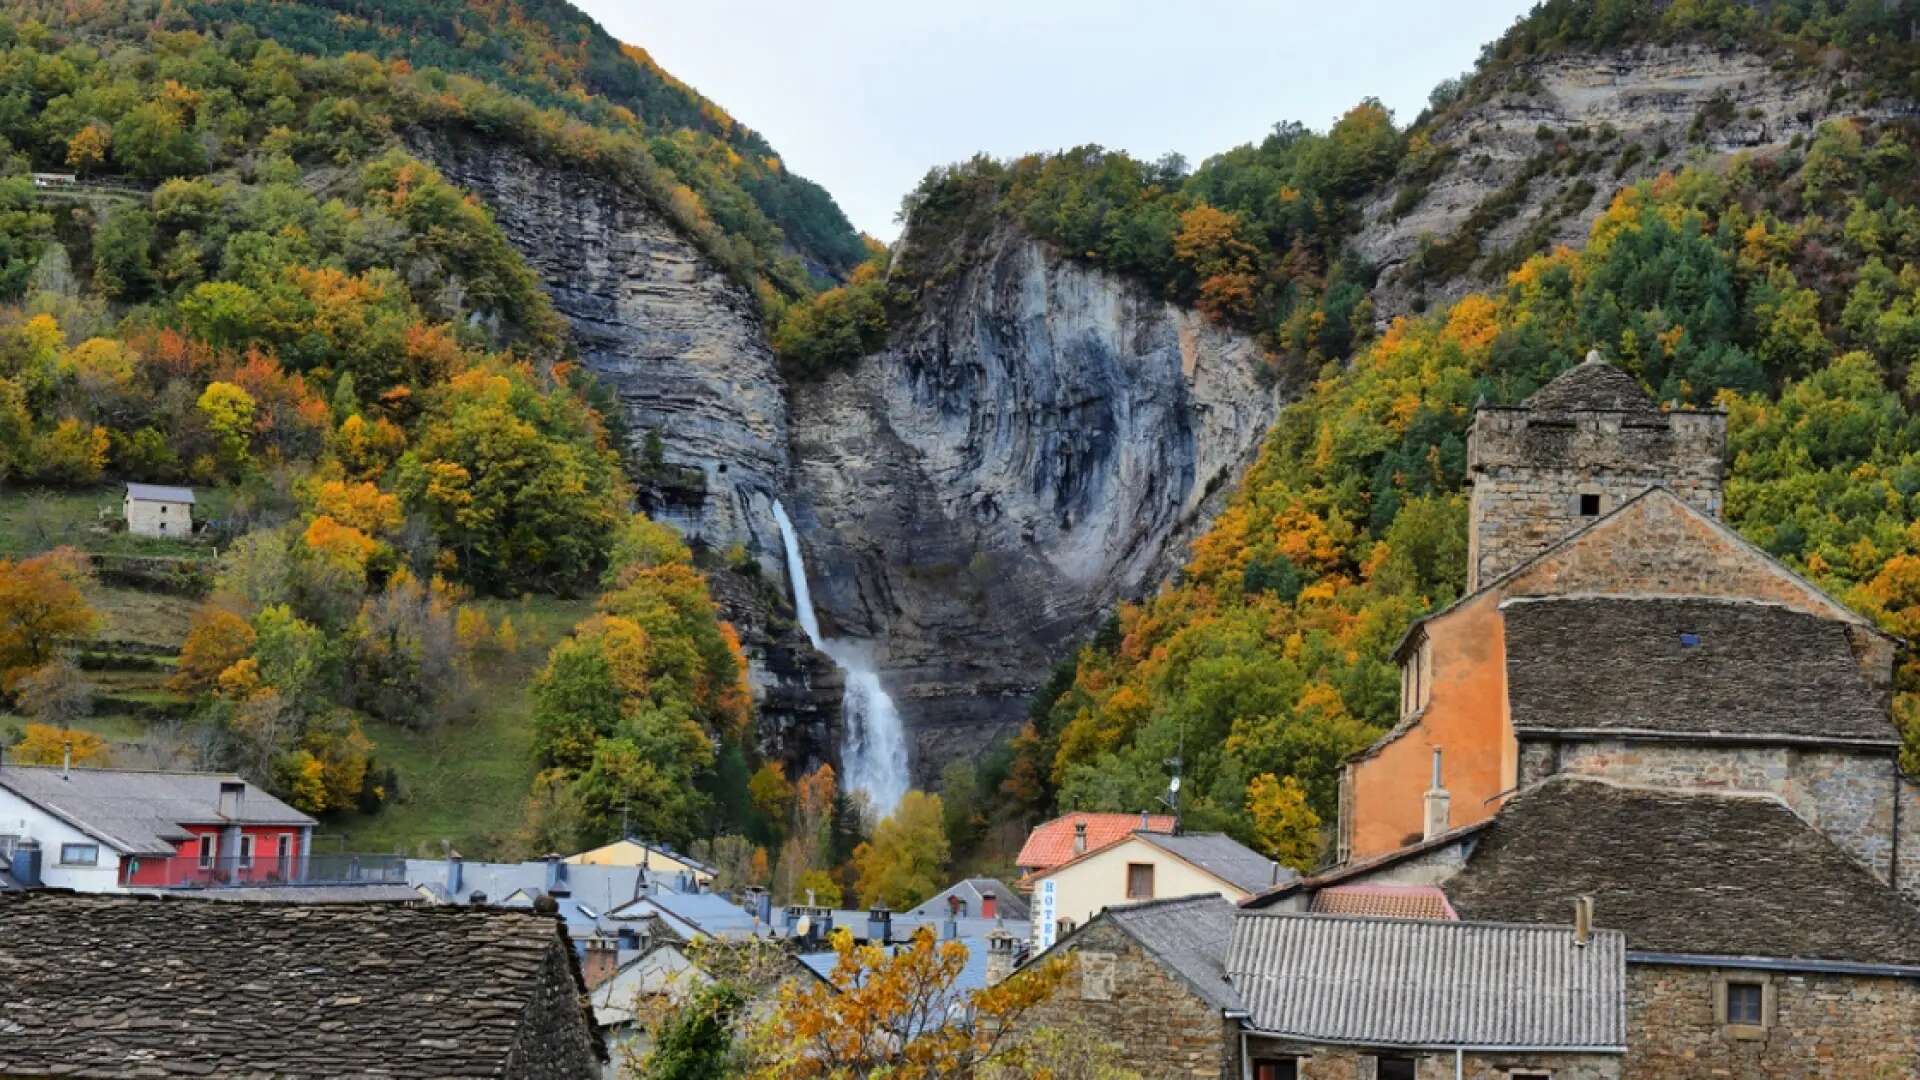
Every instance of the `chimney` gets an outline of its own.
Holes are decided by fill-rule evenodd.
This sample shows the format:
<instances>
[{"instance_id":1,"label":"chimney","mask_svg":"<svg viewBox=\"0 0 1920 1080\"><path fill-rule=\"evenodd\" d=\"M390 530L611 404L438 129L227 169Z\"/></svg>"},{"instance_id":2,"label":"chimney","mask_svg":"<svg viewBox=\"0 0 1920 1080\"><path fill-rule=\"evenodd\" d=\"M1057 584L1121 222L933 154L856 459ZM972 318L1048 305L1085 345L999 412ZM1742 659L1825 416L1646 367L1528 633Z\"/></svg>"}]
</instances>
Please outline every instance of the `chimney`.
<instances>
[{"instance_id":1,"label":"chimney","mask_svg":"<svg viewBox=\"0 0 1920 1080\"><path fill-rule=\"evenodd\" d=\"M884 903L871 906L868 923L868 943L886 945L891 939L891 912Z\"/></svg>"},{"instance_id":2,"label":"chimney","mask_svg":"<svg viewBox=\"0 0 1920 1080\"><path fill-rule=\"evenodd\" d=\"M1593 932L1593 916L1594 902L1592 896L1582 895L1575 900L1574 929L1574 944L1578 947L1584 947L1590 944Z\"/></svg>"},{"instance_id":3,"label":"chimney","mask_svg":"<svg viewBox=\"0 0 1920 1080\"><path fill-rule=\"evenodd\" d=\"M1442 751L1435 748L1432 760L1432 785L1425 795L1425 811L1423 840L1430 840L1450 829L1450 794L1442 784Z\"/></svg>"},{"instance_id":4,"label":"chimney","mask_svg":"<svg viewBox=\"0 0 1920 1080\"><path fill-rule=\"evenodd\" d=\"M483 906L487 905L489 899L486 892L477 890L468 898L468 903L472 906Z\"/></svg>"},{"instance_id":5,"label":"chimney","mask_svg":"<svg viewBox=\"0 0 1920 1080\"><path fill-rule=\"evenodd\" d=\"M458 853L454 853L449 856L446 880L446 889L450 898L457 900L461 891L463 882L463 859Z\"/></svg>"},{"instance_id":6,"label":"chimney","mask_svg":"<svg viewBox=\"0 0 1920 1080\"><path fill-rule=\"evenodd\" d=\"M988 953L986 971L986 979L989 986L997 984L1011 975L1014 969L1015 949L1015 937L1003 929L996 928L987 935Z\"/></svg>"},{"instance_id":7,"label":"chimney","mask_svg":"<svg viewBox=\"0 0 1920 1080\"><path fill-rule=\"evenodd\" d=\"M72 741L69 739L64 741L63 746L63 752L62 779L70 779L70 772L72 760Z\"/></svg>"},{"instance_id":8,"label":"chimney","mask_svg":"<svg viewBox=\"0 0 1920 1080\"><path fill-rule=\"evenodd\" d=\"M220 782L218 810L221 817L229 821L236 821L241 817L246 784L241 780L224 780Z\"/></svg>"},{"instance_id":9,"label":"chimney","mask_svg":"<svg viewBox=\"0 0 1920 1080\"><path fill-rule=\"evenodd\" d=\"M1086 827L1085 822L1076 822L1073 846L1073 853L1077 855L1084 854L1087 848Z\"/></svg>"},{"instance_id":10,"label":"chimney","mask_svg":"<svg viewBox=\"0 0 1920 1080\"><path fill-rule=\"evenodd\" d=\"M1140 831L1151 831L1150 812L1143 809L1140 814Z\"/></svg>"},{"instance_id":11,"label":"chimney","mask_svg":"<svg viewBox=\"0 0 1920 1080\"><path fill-rule=\"evenodd\" d=\"M13 852L10 859L10 875L23 888L36 888L40 886L41 851L37 841L29 837L20 842Z\"/></svg>"},{"instance_id":12,"label":"chimney","mask_svg":"<svg viewBox=\"0 0 1920 1080\"><path fill-rule=\"evenodd\" d=\"M596 937L586 940L585 956L582 965L582 975L587 989L592 990L613 977L618 967L618 959L615 941Z\"/></svg>"},{"instance_id":13,"label":"chimney","mask_svg":"<svg viewBox=\"0 0 1920 1080\"><path fill-rule=\"evenodd\" d=\"M565 884L564 868L561 856L556 853L545 855L545 892L552 895L566 895L568 891Z\"/></svg>"},{"instance_id":14,"label":"chimney","mask_svg":"<svg viewBox=\"0 0 1920 1080\"><path fill-rule=\"evenodd\" d=\"M981 918L993 919L998 917L997 900L996 894L990 890L982 891L981 910Z\"/></svg>"},{"instance_id":15,"label":"chimney","mask_svg":"<svg viewBox=\"0 0 1920 1080\"><path fill-rule=\"evenodd\" d=\"M956 940L959 936L959 931L957 919L951 916L942 922L941 940Z\"/></svg>"}]
</instances>

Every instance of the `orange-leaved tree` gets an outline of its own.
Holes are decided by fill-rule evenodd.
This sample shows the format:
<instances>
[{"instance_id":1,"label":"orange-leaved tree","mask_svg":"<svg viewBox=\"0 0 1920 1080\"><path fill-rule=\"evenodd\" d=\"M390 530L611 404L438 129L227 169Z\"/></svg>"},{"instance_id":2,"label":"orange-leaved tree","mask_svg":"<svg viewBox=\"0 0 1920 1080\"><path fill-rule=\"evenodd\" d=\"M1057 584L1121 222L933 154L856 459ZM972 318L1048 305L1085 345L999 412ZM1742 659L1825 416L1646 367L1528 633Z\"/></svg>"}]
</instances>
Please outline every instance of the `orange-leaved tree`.
<instances>
[{"instance_id":1,"label":"orange-leaved tree","mask_svg":"<svg viewBox=\"0 0 1920 1080\"><path fill-rule=\"evenodd\" d=\"M938 941L924 927L908 942L889 949L873 944L857 945L843 928L834 935L835 966L825 979L792 979L782 986L777 1008L756 1036L754 1080L841 1080L878 1075L903 1080L972 1076L986 1067L1019 1068L1033 1011L1050 998L1071 972L1071 960L1059 957L1027 968L994 985L964 993L954 986L968 960L968 945L956 940Z\"/></svg>"},{"instance_id":2,"label":"orange-leaved tree","mask_svg":"<svg viewBox=\"0 0 1920 1080\"><path fill-rule=\"evenodd\" d=\"M97 619L81 589L91 574L85 557L71 548L59 548L41 555L16 562L0 558L0 691L10 691L22 677L51 658L59 641L91 633Z\"/></svg>"}]
</instances>

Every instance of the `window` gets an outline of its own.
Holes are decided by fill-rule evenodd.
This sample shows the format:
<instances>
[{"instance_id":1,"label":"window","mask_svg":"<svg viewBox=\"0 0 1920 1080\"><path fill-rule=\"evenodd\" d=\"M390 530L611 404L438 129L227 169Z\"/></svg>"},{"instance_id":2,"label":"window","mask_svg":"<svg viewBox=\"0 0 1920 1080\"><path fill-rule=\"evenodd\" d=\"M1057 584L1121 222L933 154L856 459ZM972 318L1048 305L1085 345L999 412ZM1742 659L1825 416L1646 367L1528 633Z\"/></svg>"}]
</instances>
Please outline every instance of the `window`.
<instances>
[{"instance_id":1,"label":"window","mask_svg":"<svg viewBox=\"0 0 1920 1080\"><path fill-rule=\"evenodd\" d=\"M0 862L10 859L19 844L19 836L15 834L0 834Z\"/></svg>"},{"instance_id":2,"label":"window","mask_svg":"<svg viewBox=\"0 0 1920 1080\"><path fill-rule=\"evenodd\" d=\"M1597 493L1581 493L1579 497L1579 514L1584 517L1597 517L1601 512L1601 495Z\"/></svg>"},{"instance_id":3,"label":"window","mask_svg":"<svg viewBox=\"0 0 1920 1080\"><path fill-rule=\"evenodd\" d=\"M94 844L62 844L60 852L60 864L66 866L95 866L98 862L98 846Z\"/></svg>"},{"instance_id":4,"label":"window","mask_svg":"<svg viewBox=\"0 0 1920 1080\"><path fill-rule=\"evenodd\" d=\"M239 842L238 866L243 869L251 868L253 862L254 838L249 835L242 835Z\"/></svg>"},{"instance_id":5,"label":"window","mask_svg":"<svg viewBox=\"0 0 1920 1080\"><path fill-rule=\"evenodd\" d=\"M1552 1080L1551 1073L1543 1070L1511 1070L1507 1075L1507 1080Z\"/></svg>"},{"instance_id":6,"label":"window","mask_svg":"<svg viewBox=\"0 0 1920 1080\"><path fill-rule=\"evenodd\" d=\"M198 862L201 868L210 868L213 864L217 849L217 837L210 835L204 835L199 838Z\"/></svg>"},{"instance_id":7,"label":"window","mask_svg":"<svg viewBox=\"0 0 1920 1080\"><path fill-rule=\"evenodd\" d=\"M1775 1015L1775 990L1767 973L1740 971L1717 976L1714 983L1714 1005L1715 1019L1722 1027L1725 1036L1731 1039L1765 1039Z\"/></svg>"},{"instance_id":8,"label":"window","mask_svg":"<svg viewBox=\"0 0 1920 1080\"><path fill-rule=\"evenodd\" d=\"M1293 1058L1281 1059L1256 1058L1253 1064L1253 1080L1298 1080L1298 1060Z\"/></svg>"},{"instance_id":9,"label":"window","mask_svg":"<svg viewBox=\"0 0 1920 1080\"><path fill-rule=\"evenodd\" d=\"M1763 1022L1764 987L1760 983L1729 981L1727 985L1727 1023L1737 1025L1761 1026Z\"/></svg>"},{"instance_id":10,"label":"window","mask_svg":"<svg viewBox=\"0 0 1920 1080\"><path fill-rule=\"evenodd\" d=\"M1127 899L1152 899L1154 895L1154 867L1150 864L1129 863L1127 867L1126 888Z\"/></svg>"},{"instance_id":11,"label":"window","mask_svg":"<svg viewBox=\"0 0 1920 1080\"><path fill-rule=\"evenodd\" d=\"M1383 1057L1375 1057L1377 1080L1416 1080L1416 1060L1409 1057Z\"/></svg>"}]
</instances>

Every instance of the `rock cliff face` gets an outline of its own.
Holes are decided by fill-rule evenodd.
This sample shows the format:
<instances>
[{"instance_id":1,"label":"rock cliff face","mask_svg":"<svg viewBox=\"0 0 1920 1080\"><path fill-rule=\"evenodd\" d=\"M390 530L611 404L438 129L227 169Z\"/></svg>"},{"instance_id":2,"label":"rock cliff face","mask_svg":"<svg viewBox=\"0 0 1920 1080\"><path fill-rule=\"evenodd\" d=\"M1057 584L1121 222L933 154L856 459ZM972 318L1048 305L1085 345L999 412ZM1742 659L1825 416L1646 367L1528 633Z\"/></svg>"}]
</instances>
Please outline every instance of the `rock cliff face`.
<instances>
[{"instance_id":1,"label":"rock cliff face","mask_svg":"<svg viewBox=\"0 0 1920 1080\"><path fill-rule=\"evenodd\" d=\"M804 541L816 604L828 633L875 640L881 675L908 725L916 778L924 783L944 764L1017 727L1029 696L1052 666L1117 601L1147 593L1179 563L1186 540L1254 453L1281 403L1257 346L1112 277L1062 259L1013 231L1001 231L954 283L925 298L916 321L897 332L890 348L817 384L795 388L791 414L795 467L793 514Z\"/></svg>"},{"instance_id":2,"label":"rock cliff face","mask_svg":"<svg viewBox=\"0 0 1920 1080\"><path fill-rule=\"evenodd\" d=\"M1703 151L1710 160L1747 150L1781 149L1838 115L1886 115L1888 111L1832 105L1832 92L1844 75L1777 71L1759 55L1694 46L1672 46L1565 55L1519 66L1479 94L1439 117L1426 134L1445 159L1424 178L1403 177L1364 209L1365 224L1353 242L1355 251L1382 272L1374 302L1383 318L1452 300L1499 277L1507 254L1584 243L1589 228L1618 188L1681 166Z\"/></svg>"},{"instance_id":3,"label":"rock cliff face","mask_svg":"<svg viewBox=\"0 0 1920 1080\"><path fill-rule=\"evenodd\" d=\"M722 549L739 542L763 557L765 569L779 572L779 540L769 509L787 483L789 460L785 391L751 295L709 262L639 195L607 180L534 160L508 143L442 131L414 131L407 138L412 149L486 202L516 247L542 277L557 311L570 320L579 357L618 398L631 443L628 455L645 510L694 539Z\"/></svg>"}]
</instances>

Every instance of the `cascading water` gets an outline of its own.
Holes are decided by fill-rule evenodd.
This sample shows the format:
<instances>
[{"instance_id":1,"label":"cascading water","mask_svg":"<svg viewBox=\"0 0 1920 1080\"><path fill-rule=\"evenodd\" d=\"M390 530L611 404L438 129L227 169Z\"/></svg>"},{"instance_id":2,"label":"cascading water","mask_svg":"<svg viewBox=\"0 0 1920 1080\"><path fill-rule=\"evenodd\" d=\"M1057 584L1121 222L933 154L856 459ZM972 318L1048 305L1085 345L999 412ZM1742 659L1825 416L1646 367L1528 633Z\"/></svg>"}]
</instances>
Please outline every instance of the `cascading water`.
<instances>
[{"instance_id":1,"label":"cascading water","mask_svg":"<svg viewBox=\"0 0 1920 1080\"><path fill-rule=\"evenodd\" d=\"M908 787L908 769L903 727L893 702L880 683L869 647L863 642L829 639L822 635L813 605L797 534L782 505L776 500L772 509L783 540L797 616L812 645L832 659L844 672L842 761L847 788L866 791L876 816L886 816L898 804Z\"/></svg>"}]
</instances>

